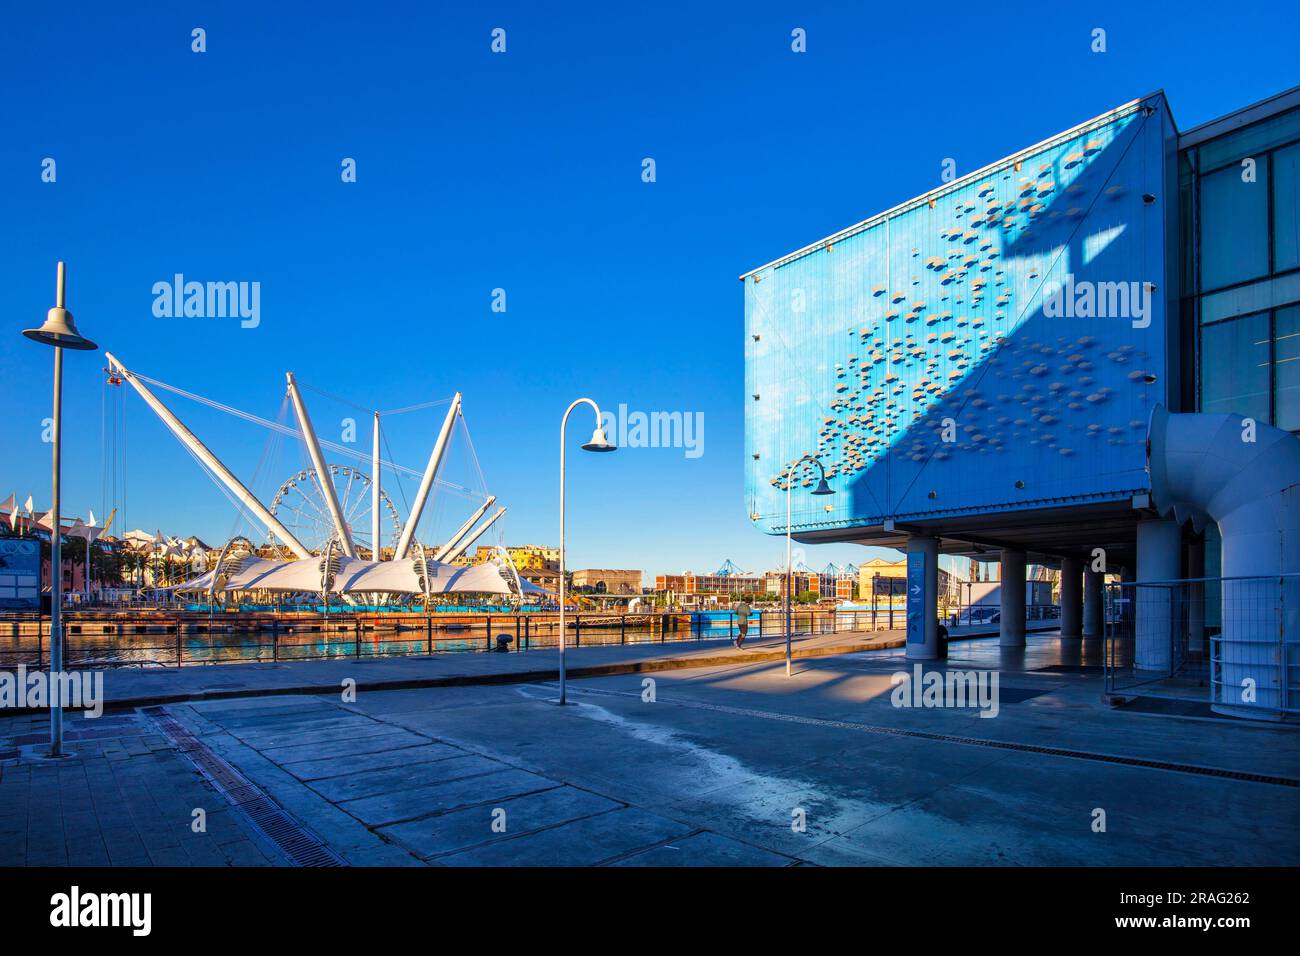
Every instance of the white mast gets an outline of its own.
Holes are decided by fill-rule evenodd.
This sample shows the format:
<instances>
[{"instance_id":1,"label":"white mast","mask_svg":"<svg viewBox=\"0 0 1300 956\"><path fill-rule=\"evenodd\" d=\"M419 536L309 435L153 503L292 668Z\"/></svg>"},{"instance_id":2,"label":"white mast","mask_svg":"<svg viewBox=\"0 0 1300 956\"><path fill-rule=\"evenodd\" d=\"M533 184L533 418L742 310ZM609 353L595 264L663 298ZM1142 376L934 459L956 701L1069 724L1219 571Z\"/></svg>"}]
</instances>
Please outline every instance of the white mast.
<instances>
[{"instance_id":1,"label":"white mast","mask_svg":"<svg viewBox=\"0 0 1300 956\"><path fill-rule=\"evenodd\" d=\"M380 480L381 465L380 454L380 419L379 412L375 411L373 421L373 430L371 480L371 506L372 516L371 520L372 542L372 560L377 561L382 560L382 546L380 538L380 526L381 487Z\"/></svg>"},{"instance_id":2,"label":"white mast","mask_svg":"<svg viewBox=\"0 0 1300 956\"><path fill-rule=\"evenodd\" d=\"M127 381L140 395L181 443L201 460L243 504L258 517L272 535L278 537L300 558L311 558L311 553L296 538L221 462L164 404L110 353L105 353L111 368L117 369Z\"/></svg>"},{"instance_id":3,"label":"white mast","mask_svg":"<svg viewBox=\"0 0 1300 956\"><path fill-rule=\"evenodd\" d=\"M355 557L355 550L349 528L345 520L338 500L331 473L322 453L308 413L292 372L286 372L288 389L317 479L336 531L343 554L350 558Z\"/></svg>"},{"instance_id":4,"label":"white mast","mask_svg":"<svg viewBox=\"0 0 1300 956\"><path fill-rule=\"evenodd\" d=\"M455 420L461 406L461 393L457 392L453 398L422 478L420 486L395 549L394 560L401 560L405 558L448 443Z\"/></svg>"},{"instance_id":5,"label":"white mast","mask_svg":"<svg viewBox=\"0 0 1300 956\"><path fill-rule=\"evenodd\" d=\"M444 556L440 555L437 560L446 563L450 563L460 556L495 522L506 513L507 507L502 507L477 529L462 543L453 550Z\"/></svg>"},{"instance_id":6,"label":"white mast","mask_svg":"<svg viewBox=\"0 0 1300 956\"><path fill-rule=\"evenodd\" d=\"M496 500L496 496L488 496L484 502L468 519L454 535L434 553L433 557L437 560L439 555L450 552L470 530L478 520Z\"/></svg>"}]
</instances>

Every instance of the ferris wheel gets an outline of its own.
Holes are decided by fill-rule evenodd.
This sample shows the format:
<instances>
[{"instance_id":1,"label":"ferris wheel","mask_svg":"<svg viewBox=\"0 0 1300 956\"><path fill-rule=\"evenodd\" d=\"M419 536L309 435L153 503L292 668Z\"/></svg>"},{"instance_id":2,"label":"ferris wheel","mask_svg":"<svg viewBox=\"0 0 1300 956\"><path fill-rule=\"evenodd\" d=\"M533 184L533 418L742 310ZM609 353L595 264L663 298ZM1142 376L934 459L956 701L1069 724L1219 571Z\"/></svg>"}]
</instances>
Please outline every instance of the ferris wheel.
<instances>
[{"instance_id":1,"label":"ferris wheel","mask_svg":"<svg viewBox=\"0 0 1300 956\"><path fill-rule=\"evenodd\" d=\"M241 513L264 528L269 541L298 561L337 554L374 562L412 559L453 563L507 512L503 506L485 518L497 497L488 493L462 417L460 391L452 396L423 472L381 458L380 418L444 403L428 402L384 412L374 411L371 454L317 437L302 394L292 372L286 373L287 388L282 413L291 402L298 427L265 419L127 369L113 354L107 353L108 386L130 385ZM152 385L303 442L311 464L280 484L268 508L147 386ZM439 546L429 550L414 536L434 487L472 501L483 498L459 529ZM480 482L479 491L441 480L437 475L455 428L459 427ZM382 469L420 477L420 485L403 518L381 485ZM351 466L329 463L323 457L326 451L370 462L370 474Z\"/></svg>"},{"instance_id":2,"label":"ferris wheel","mask_svg":"<svg viewBox=\"0 0 1300 956\"><path fill-rule=\"evenodd\" d=\"M356 545L374 555L382 553L383 549L394 547L402 531L402 523L397 510L385 491L380 490L380 528L388 527L391 531L381 532L377 553L373 539L371 478L351 466L328 464L328 473L344 520ZM336 533L335 525L315 468L307 468L291 476L279 486L270 504L270 511L294 536L313 552L321 552Z\"/></svg>"}]
</instances>

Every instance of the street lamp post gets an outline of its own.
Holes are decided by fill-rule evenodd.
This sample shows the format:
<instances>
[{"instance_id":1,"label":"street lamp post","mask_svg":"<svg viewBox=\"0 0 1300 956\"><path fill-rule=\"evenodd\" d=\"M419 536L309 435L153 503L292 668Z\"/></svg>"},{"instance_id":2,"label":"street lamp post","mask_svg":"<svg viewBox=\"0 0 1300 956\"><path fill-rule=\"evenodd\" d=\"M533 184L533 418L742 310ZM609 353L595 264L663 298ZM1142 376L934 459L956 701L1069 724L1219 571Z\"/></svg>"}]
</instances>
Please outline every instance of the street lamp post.
<instances>
[{"instance_id":1,"label":"street lamp post","mask_svg":"<svg viewBox=\"0 0 1300 956\"><path fill-rule=\"evenodd\" d=\"M876 628L877 609L879 589L878 584L880 574L878 571L873 573L872 584L872 625L873 633Z\"/></svg>"},{"instance_id":2,"label":"street lamp post","mask_svg":"<svg viewBox=\"0 0 1300 956\"><path fill-rule=\"evenodd\" d=\"M786 473L787 495L787 513L786 536L787 549L785 599L785 660L787 677L792 676L792 650L791 645L792 635L791 606L793 581L792 562L792 540L791 536L792 508L791 502L794 470L805 461L811 461L817 465L820 475L818 485L810 494L821 496L835 494L826 481L824 466L815 455L805 454L788 468Z\"/></svg>"},{"instance_id":3,"label":"street lamp post","mask_svg":"<svg viewBox=\"0 0 1300 956\"><path fill-rule=\"evenodd\" d=\"M81 336L76 327L72 315L65 307L65 263L59 260L57 267L56 306L48 311L46 320L40 328L23 330L28 339L54 347L52 442L51 566L51 642L50 663L51 757L63 757L62 703L58 689L62 685L58 679L63 667L61 624L62 573L60 498L61 460L61 402L63 349L96 350L95 343Z\"/></svg>"},{"instance_id":4,"label":"street lamp post","mask_svg":"<svg viewBox=\"0 0 1300 956\"><path fill-rule=\"evenodd\" d=\"M566 704L565 623L565 437L568 418L572 411L581 404L590 405L594 411L596 424L590 440L581 446L585 450L595 452L613 452L617 447L606 438L601 421L602 417L599 407L591 398L581 398L572 402L566 410L562 419L560 434L560 461L559 542L559 580L558 584L559 606L559 665L560 705Z\"/></svg>"}]
</instances>

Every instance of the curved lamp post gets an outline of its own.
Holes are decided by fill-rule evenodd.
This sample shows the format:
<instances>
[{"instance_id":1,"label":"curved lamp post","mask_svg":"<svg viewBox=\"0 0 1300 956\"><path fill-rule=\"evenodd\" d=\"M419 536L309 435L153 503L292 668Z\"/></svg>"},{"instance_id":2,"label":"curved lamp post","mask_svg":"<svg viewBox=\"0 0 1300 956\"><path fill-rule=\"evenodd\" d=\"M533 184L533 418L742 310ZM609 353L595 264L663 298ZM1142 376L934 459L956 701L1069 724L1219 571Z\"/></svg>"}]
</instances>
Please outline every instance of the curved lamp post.
<instances>
[{"instance_id":1,"label":"curved lamp post","mask_svg":"<svg viewBox=\"0 0 1300 956\"><path fill-rule=\"evenodd\" d=\"M581 446L584 450L594 452L613 452L617 447L607 439L602 426L599 406L590 398L581 398L572 402L566 410L562 419L560 437L559 574L558 590L559 600L559 663L560 705L566 704L566 676L565 653L566 636L565 625L565 437L568 418L572 411L581 404L590 405L595 412L595 428L589 441Z\"/></svg>"},{"instance_id":2,"label":"curved lamp post","mask_svg":"<svg viewBox=\"0 0 1300 956\"><path fill-rule=\"evenodd\" d=\"M787 491L787 518L786 533L787 553L785 599L785 660L787 677L792 676L792 652L791 648L792 632L791 609L793 579L791 537L791 500L794 470L805 461L811 461L817 465L820 475L818 485L810 494L821 496L830 495L836 493L829 486L826 479L824 467L816 455L806 454L788 468L786 473Z\"/></svg>"},{"instance_id":3,"label":"curved lamp post","mask_svg":"<svg viewBox=\"0 0 1300 956\"><path fill-rule=\"evenodd\" d=\"M65 309L65 263L59 260L57 267L56 306L48 311L46 320L41 327L22 331L27 338L54 348L52 441L51 568L51 644L50 659L51 757L63 756L62 702L55 688L61 687L58 677L63 668L61 629L62 573L60 500L61 456L61 401L63 349L96 350L96 344L80 335L75 325L72 314Z\"/></svg>"}]
</instances>

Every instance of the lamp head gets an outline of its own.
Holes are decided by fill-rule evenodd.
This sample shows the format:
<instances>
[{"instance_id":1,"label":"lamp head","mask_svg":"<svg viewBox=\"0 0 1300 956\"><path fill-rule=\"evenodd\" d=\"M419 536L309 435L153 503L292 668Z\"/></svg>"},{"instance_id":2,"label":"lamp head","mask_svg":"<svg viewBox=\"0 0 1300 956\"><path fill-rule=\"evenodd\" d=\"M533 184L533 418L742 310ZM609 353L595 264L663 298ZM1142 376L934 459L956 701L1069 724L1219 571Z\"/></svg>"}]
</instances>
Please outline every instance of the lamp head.
<instances>
[{"instance_id":1,"label":"lamp head","mask_svg":"<svg viewBox=\"0 0 1300 956\"><path fill-rule=\"evenodd\" d=\"M51 346L77 350L94 350L98 347L94 342L81 336L76 327L72 313L61 307L56 307L49 310L44 324L38 328L24 330L23 334L31 340Z\"/></svg>"},{"instance_id":2,"label":"lamp head","mask_svg":"<svg viewBox=\"0 0 1300 956\"><path fill-rule=\"evenodd\" d=\"M603 427L599 423L594 430L590 440L581 446L585 450L595 452L612 452L616 450L616 446L607 440Z\"/></svg>"},{"instance_id":3,"label":"lamp head","mask_svg":"<svg viewBox=\"0 0 1300 956\"><path fill-rule=\"evenodd\" d=\"M827 480L823 477L819 481L817 487L810 493L813 495L832 495L836 493L828 484Z\"/></svg>"}]
</instances>

